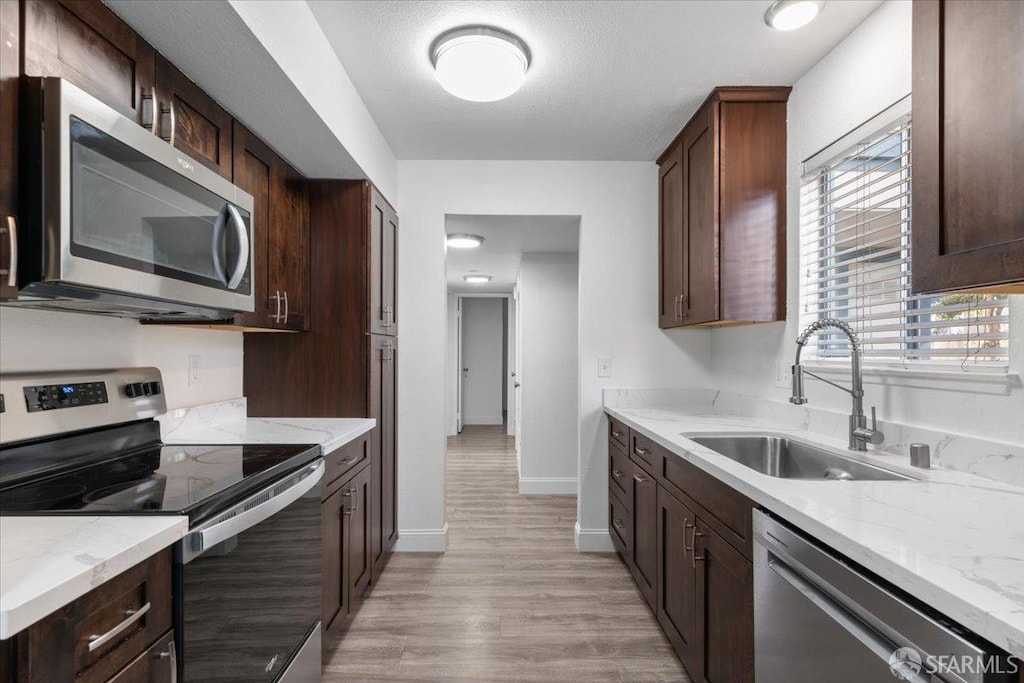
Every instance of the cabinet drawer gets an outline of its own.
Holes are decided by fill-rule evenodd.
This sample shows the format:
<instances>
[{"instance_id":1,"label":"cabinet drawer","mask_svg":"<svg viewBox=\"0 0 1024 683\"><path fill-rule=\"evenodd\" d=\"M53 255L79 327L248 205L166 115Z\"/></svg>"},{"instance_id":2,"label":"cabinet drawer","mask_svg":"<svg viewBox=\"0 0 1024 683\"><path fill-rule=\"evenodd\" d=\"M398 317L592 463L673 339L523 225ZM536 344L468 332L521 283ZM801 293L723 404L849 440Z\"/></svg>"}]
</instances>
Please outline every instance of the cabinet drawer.
<instances>
[{"instance_id":1,"label":"cabinet drawer","mask_svg":"<svg viewBox=\"0 0 1024 683\"><path fill-rule=\"evenodd\" d=\"M636 462L646 469L650 473L657 473L660 469L660 462L663 458L663 449L651 440L644 436L637 433L631 433L630 457Z\"/></svg>"},{"instance_id":2,"label":"cabinet drawer","mask_svg":"<svg viewBox=\"0 0 1024 683\"><path fill-rule=\"evenodd\" d=\"M632 465L624 446L619 446L615 441L609 441L609 477L610 487L621 496L628 507L633 507L628 499L629 487L628 483L632 469Z\"/></svg>"},{"instance_id":3,"label":"cabinet drawer","mask_svg":"<svg viewBox=\"0 0 1024 683\"><path fill-rule=\"evenodd\" d=\"M609 490L609 527L613 541L628 564L632 564L632 513L622 502L613 490Z\"/></svg>"},{"instance_id":4,"label":"cabinet drawer","mask_svg":"<svg viewBox=\"0 0 1024 683\"><path fill-rule=\"evenodd\" d=\"M752 501L719 480L679 457L671 456L664 458L663 477L671 493L681 492L710 514L701 514L702 518L732 545L745 555L748 559L752 557L752 517L753 505Z\"/></svg>"},{"instance_id":5,"label":"cabinet drawer","mask_svg":"<svg viewBox=\"0 0 1024 683\"><path fill-rule=\"evenodd\" d=\"M167 632L145 652L134 660L111 679L107 683L171 683L176 681L177 656L175 649L173 632Z\"/></svg>"},{"instance_id":6,"label":"cabinet drawer","mask_svg":"<svg viewBox=\"0 0 1024 683\"><path fill-rule=\"evenodd\" d=\"M624 449L629 449L629 429L621 422L609 416L609 440L616 442Z\"/></svg>"},{"instance_id":7,"label":"cabinet drawer","mask_svg":"<svg viewBox=\"0 0 1024 683\"><path fill-rule=\"evenodd\" d=\"M366 434L358 439L330 453L325 456L324 491L324 500L329 494L328 489L341 477L352 471L363 463L369 461L370 453L370 436Z\"/></svg>"}]
</instances>

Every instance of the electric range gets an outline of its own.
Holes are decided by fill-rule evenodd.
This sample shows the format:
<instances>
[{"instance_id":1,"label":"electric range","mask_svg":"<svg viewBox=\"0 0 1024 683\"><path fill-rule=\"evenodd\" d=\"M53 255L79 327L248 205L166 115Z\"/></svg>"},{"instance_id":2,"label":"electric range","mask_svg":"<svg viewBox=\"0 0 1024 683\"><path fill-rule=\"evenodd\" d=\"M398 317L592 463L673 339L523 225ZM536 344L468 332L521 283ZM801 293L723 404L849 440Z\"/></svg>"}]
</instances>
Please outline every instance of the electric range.
<instances>
[{"instance_id":1,"label":"electric range","mask_svg":"<svg viewBox=\"0 0 1024 683\"><path fill-rule=\"evenodd\" d=\"M324 466L318 445L163 445L159 424L154 418L166 411L162 380L156 368L35 373L0 375L0 515L188 515L190 533L175 546L174 599L179 681L320 681L321 547L320 496Z\"/></svg>"}]
</instances>

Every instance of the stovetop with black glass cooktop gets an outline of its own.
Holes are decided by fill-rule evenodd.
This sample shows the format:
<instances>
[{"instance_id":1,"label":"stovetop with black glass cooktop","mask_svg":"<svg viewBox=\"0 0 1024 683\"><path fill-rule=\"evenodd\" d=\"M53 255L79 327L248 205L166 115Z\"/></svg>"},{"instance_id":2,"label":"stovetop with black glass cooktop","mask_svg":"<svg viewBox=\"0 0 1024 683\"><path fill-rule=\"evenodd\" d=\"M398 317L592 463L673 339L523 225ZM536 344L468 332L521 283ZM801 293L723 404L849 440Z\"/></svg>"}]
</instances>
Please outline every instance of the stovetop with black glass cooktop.
<instances>
[{"instance_id":1,"label":"stovetop with black glass cooktop","mask_svg":"<svg viewBox=\"0 0 1024 683\"><path fill-rule=\"evenodd\" d=\"M8 472L0 472L0 514L187 514L192 526L220 509L262 488L319 456L318 445L164 445L159 440L159 427L150 422L20 446L9 450L1 464Z\"/></svg>"}]
</instances>

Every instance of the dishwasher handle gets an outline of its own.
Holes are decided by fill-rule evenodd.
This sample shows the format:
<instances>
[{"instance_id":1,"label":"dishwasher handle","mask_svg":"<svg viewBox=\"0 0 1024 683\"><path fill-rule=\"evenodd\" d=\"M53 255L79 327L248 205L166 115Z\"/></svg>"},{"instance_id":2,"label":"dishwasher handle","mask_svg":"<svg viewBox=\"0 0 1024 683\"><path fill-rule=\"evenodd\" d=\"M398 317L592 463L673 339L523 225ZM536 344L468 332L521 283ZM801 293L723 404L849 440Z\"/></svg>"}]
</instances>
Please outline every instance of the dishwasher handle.
<instances>
[{"instance_id":1,"label":"dishwasher handle","mask_svg":"<svg viewBox=\"0 0 1024 683\"><path fill-rule=\"evenodd\" d=\"M863 622L831 599L823 592L791 568L777 559L772 559L767 562L768 567L777 575L788 583L842 628L868 648L871 652L887 663L898 646L866 626ZM931 683L932 677L925 673L914 673L903 671L904 680L908 680L914 683Z\"/></svg>"}]
</instances>

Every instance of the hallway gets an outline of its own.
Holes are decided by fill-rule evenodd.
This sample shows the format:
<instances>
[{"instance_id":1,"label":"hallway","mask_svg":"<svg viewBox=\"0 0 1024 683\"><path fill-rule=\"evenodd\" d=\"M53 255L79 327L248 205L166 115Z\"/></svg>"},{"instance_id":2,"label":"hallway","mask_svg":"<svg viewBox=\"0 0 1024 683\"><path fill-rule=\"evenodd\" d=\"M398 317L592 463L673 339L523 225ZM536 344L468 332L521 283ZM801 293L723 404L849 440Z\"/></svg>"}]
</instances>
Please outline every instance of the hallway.
<instances>
[{"instance_id":1,"label":"hallway","mask_svg":"<svg viewBox=\"0 0 1024 683\"><path fill-rule=\"evenodd\" d=\"M579 554L572 543L576 503L575 496L519 496L513 442L499 426L467 426L461 435L449 438L447 456L447 511L449 538L447 554L397 553L351 623L349 630L325 671L324 682L387 681L581 681L592 682L689 681L623 563L614 555Z\"/></svg>"}]
</instances>

